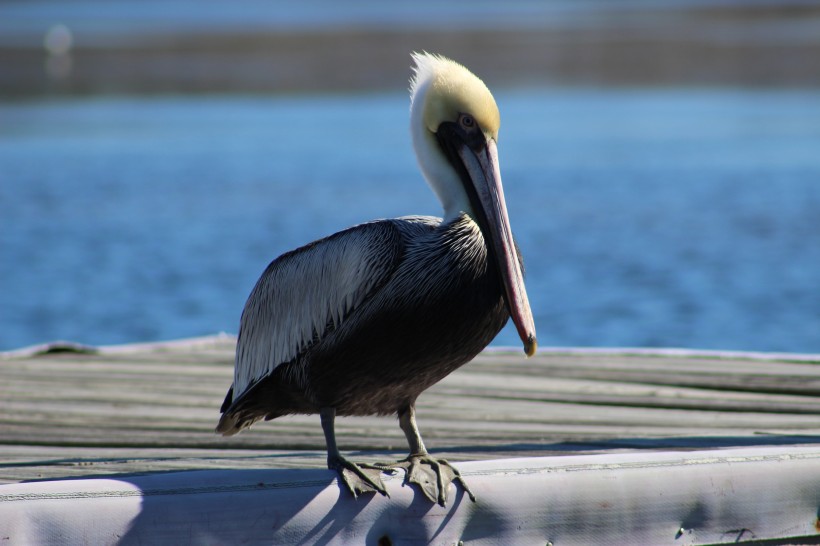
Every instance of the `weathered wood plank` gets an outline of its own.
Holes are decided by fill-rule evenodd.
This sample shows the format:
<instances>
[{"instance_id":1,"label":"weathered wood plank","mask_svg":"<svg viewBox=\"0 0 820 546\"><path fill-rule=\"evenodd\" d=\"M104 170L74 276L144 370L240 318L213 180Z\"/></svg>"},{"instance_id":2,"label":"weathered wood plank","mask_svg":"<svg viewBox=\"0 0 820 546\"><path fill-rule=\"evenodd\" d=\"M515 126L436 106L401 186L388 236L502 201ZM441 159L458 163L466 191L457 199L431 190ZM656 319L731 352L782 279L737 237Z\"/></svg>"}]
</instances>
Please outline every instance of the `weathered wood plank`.
<instances>
[{"instance_id":1,"label":"weathered wood plank","mask_svg":"<svg viewBox=\"0 0 820 546\"><path fill-rule=\"evenodd\" d=\"M529 360L519 353L488 351L422 395L419 401L418 419L428 447L456 460L463 460L604 450L682 448L820 443L820 368L815 357L714 354L630 354L596 351L541 352ZM3 355L0 359L0 483L53 477L190 468L323 466L324 440L317 416L292 416L256 425L252 430L227 439L213 434L220 403L231 381L234 340L224 335L211 338L167 344L106 348L98 351ZM366 450L365 459L395 458L406 448L395 418L339 418L336 428L342 450Z\"/></svg>"}]
</instances>

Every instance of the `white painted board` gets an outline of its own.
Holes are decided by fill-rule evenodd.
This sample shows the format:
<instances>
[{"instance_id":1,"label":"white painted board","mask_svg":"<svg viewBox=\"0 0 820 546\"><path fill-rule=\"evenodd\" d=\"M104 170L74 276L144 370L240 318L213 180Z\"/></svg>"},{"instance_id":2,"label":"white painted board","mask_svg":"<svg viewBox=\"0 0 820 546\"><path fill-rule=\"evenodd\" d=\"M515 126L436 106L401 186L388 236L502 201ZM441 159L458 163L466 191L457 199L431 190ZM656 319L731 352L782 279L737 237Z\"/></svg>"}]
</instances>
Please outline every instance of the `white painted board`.
<instances>
[{"instance_id":1,"label":"white painted board","mask_svg":"<svg viewBox=\"0 0 820 546\"><path fill-rule=\"evenodd\" d=\"M21 483L0 486L0 545L124 544L328 544L473 544L480 545L537 544L541 545L642 544L692 545L790 538L789 543L819 543L818 512L820 505L820 445L682 452L660 452L549 457L466 462L458 465L479 500L474 505L459 490L451 490L451 503L445 508L430 504L421 494L402 484L402 475L384 477L391 497L371 496L355 499L338 488L334 473L325 470L259 469L193 471L88 479Z\"/></svg>"}]
</instances>

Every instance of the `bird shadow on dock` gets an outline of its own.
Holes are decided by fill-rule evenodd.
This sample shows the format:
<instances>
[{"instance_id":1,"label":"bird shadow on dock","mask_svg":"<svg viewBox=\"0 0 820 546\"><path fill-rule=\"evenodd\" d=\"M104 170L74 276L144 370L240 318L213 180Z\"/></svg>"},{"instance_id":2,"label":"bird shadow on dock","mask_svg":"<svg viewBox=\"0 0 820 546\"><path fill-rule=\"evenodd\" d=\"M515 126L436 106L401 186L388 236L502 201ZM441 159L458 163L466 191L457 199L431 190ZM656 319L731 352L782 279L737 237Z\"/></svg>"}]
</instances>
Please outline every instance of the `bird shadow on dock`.
<instances>
[{"instance_id":1,"label":"bird shadow on dock","mask_svg":"<svg viewBox=\"0 0 820 546\"><path fill-rule=\"evenodd\" d=\"M347 492L335 487L336 473L325 469L220 469L212 470L161 472L130 476L106 476L106 479L124 482L137 488L140 496L140 510L128 526L128 532L120 539L119 544L148 544L162 536L165 543L215 544L248 543L267 543L284 533L292 537L300 537L298 544L325 544L335 537L370 504L379 501L371 494L354 499ZM312 518L296 517L310 512ZM305 524L312 521L312 527Z\"/></svg>"},{"instance_id":2,"label":"bird shadow on dock","mask_svg":"<svg viewBox=\"0 0 820 546\"><path fill-rule=\"evenodd\" d=\"M328 544L366 537L365 544L379 546L393 543L398 529L403 539L426 541L443 531L462 504L472 505L459 487L452 491L450 503L443 508L429 502L421 491L403 484L403 475L384 476L391 498L375 494L360 495L357 499L336 485L336 472L324 469L222 469L178 472L155 472L131 476L109 475L105 479L123 482L132 497L139 496L139 509L127 527L127 531L119 540L119 544L151 544L160 535L165 543L215 544L248 543ZM482 529L491 518L470 517ZM435 529L424 518L432 511L436 511Z\"/></svg>"}]
</instances>

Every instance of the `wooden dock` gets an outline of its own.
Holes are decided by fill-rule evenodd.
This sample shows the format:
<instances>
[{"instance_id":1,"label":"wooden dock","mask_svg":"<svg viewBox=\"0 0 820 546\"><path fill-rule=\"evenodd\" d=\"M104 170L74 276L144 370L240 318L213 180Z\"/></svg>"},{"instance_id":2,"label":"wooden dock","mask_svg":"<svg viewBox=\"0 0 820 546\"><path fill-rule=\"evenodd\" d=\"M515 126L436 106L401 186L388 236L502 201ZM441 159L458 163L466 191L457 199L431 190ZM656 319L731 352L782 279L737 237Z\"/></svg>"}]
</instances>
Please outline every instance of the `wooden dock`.
<instances>
[{"instance_id":1,"label":"wooden dock","mask_svg":"<svg viewBox=\"0 0 820 546\"><path fill-rule=\"evenodd\" d=\"M505 475L555 476L554 469L566 466L616 470L645 468L631 484L632 500L611 498L621 521L651 518L654 512L635 503L664 488L659 479L713 482L741 467L754 471L732 486L743 493L732 510L758 521L741 521L695 513L712 507L714 492L698 488L669 509L664 524L679 516L678 532L664 531L670 545L755 541L761 544L818 544L820 491L820 356L675 351L554 349L541 351L529 360L517 351L488 351L423 394L418 403L418 420L429 450L460 464L481 500L493 489L487 485ZM263 484L307 480L297 490L329 504L314 508L320 521L343 505L353 519L361 511L406 502L421 519L443 510L433 535L380 542L368 534L353 542L372 544L457 543L448 529L471 509L458 493L453 509L426 506L394 477L385 479L392 496L354 500L341 494L325 464L324 441L318 416L294 416L259 424L239 435L225 439L213 433L222 399L231 382L234 338L224 335L178 342L92 349L58 345L0 355L0 544L25 544L19 521L39 521L44 497L58 503L77 496L54 493L69 488L107 491L112 481L139 485L124 497L141 498L147 487L198 490L204 477L230 497L243 488L230 480L251 480L269 502L271 490ZM407 446L394 417L338 418L337 431L340 448L356 461L383 461L403 457ZM261 543L347 543L342 510L320 535L283 538L271 526ZM613 524L607 543L635 543L657 536ZM793 498L788 526L770 512L785 503L771 500ZM588 519L593 526L602 501L591 495ZM526 490L505 491L497 484L498 498L526 497ZM188 543L226 543L248 539L237 530L227 542L192 539ZM555 544L585 543L567 530ZM706 464L718 464L708 476L688 475ZM587 493L612 483L591 481L584 486ZM485 533L475 543L504 543ZM798 492L791 496L776 490L777 484ZM177 543L179 536L165 534L166 543ZM774 471L755 486L748 481ZM122 537L114 533L105 542L117 543ZM541 533L541 545L554 540Z\"/></svg>"}]
</instances>

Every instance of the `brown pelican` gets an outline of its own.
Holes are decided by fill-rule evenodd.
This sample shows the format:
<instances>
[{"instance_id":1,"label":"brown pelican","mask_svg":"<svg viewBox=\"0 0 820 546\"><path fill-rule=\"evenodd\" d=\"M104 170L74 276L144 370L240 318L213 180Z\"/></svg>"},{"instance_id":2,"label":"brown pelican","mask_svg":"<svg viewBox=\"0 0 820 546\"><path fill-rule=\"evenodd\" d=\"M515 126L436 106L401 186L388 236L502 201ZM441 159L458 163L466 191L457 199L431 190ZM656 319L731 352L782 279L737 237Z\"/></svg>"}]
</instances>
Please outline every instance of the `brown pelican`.
<instances>
[{"instance_id":1,"label":"brown pelican","mask_svg":"<svg viewBox=\"0 0 820 546\"><path fill-rule=\"evenodd\" d=\"M236 352L234 382L225 399L217 431L230 436L261 419L269 420L288 414L320 414L328 451L327 463L354 496L373 491L387 494L379 472L399 468L405 469L405 483L417 484L431 501L445 505L449 484L456 480L475 499L455 468L428 455L415 421L415 402L420 393L478 355L512 317L527 356L536 352L535 328L523 281L520 255L513 239L503 193L496 146L500 119L495 100L483 82L460 64L440 56L416 52L411 87L411 128L413 143L422 172L444 207L444 218L414 216L376 221L355 226L279 256L267 267L250 294L242 314ZM357 465L341 456L335 440L334 420L337 415L396 414L411 449L408 458L391 465Z\"/></svg>"}]
</instances>

